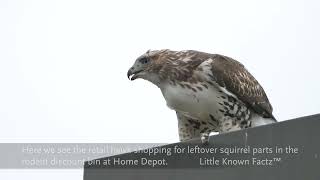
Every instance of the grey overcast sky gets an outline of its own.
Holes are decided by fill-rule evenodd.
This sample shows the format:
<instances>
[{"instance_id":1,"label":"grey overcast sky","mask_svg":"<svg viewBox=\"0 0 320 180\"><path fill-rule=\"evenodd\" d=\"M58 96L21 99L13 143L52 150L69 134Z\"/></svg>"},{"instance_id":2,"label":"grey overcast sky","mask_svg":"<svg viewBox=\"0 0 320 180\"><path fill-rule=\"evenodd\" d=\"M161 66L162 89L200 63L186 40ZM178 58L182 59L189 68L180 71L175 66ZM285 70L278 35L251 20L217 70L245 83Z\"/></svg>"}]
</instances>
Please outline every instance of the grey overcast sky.
<instances>
[{"instance_id":1,"label":"grey overcast sky","mask_svg":"<svg viewBox=\"0 0 320 180\"><path fill-rule=\"evenodd\" d=\"M280 121L320 112L319 60L320 24L319 0L270 0L266 1L244 0L240 1L234 0L217 1L209 0L192 1L184 0L178 1L162 0L157 1L141 0L93 1L60 0L56 1L34 0L26 1L0 0L0 137L2 142L162 142L166 143L178 141L177 122L174 111L168 109L160 92L155 86L142 80L131 82L126 78L126 72L138 56L150 49L167 49L180 50L191 49L227 55L241 61L263 86L274 108L274 114ZM1 174L3 180L11 172ZM70 175L71 179L80 175L76 173Z\"/></svg>"}]
</instances>

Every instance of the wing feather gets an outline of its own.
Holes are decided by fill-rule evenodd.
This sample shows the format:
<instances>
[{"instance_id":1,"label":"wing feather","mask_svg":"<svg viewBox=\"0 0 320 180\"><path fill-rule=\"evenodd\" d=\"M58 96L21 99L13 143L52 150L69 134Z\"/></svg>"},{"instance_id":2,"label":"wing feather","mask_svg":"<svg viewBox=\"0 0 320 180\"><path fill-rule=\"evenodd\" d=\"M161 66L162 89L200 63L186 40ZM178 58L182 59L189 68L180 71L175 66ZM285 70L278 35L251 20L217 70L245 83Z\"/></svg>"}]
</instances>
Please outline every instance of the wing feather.
<instances>
[{"instance_id":1,"label":"wing feather","mask_svg":"<svg viewBox=\"0 0 320 180\"><path fill-rule=\"evenodd\" d=\"M229 91L238 97L240 100L248 105L257 113L261 115L266 118L271 118L275 119L272 113L273 109L264 90L257 80L250 74L242 64L235 60L231 58L225 56L219 55L215 55L212 62L211 67L212 76L214 81L218 83L220 86L224 87Z\"/></svg>"}]
</instances>

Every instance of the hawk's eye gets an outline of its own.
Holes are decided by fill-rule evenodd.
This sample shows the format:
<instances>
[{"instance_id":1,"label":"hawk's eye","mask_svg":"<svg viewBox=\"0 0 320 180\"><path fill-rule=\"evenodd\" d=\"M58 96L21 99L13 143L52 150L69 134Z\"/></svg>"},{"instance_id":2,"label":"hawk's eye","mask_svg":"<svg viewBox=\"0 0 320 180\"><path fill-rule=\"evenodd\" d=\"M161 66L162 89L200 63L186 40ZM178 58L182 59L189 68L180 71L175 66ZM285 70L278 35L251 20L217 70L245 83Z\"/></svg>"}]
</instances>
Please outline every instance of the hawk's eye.
<instances>
[{"instance_id":1,"label":"hawk's eye","mask_svg":"<svg viewBox=\"0 0 320 180\"><path fill-rule=\"evenodd\" d=\"M149 58L145 57L144 57L139 60L142 64L145 64L149 62Z\"/></svg>"}]
</instances>

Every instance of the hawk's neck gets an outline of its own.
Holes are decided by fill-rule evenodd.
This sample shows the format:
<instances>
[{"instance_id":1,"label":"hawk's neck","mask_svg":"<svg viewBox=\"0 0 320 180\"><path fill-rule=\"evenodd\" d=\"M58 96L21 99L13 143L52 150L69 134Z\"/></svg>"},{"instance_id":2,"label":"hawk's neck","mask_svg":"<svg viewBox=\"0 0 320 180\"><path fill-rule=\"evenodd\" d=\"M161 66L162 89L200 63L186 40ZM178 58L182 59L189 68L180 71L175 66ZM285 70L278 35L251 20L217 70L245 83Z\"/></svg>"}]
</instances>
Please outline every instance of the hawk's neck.
<instances>
[{"instance_id":1,"label":"hawk's neck","mask_svg":"<svg viewBox=\"0 0 320 180\"><path fill-rule=\"evenodd\" d=\"M144 77L142 78L154 84L160 88L161 88L161 80L159 76L157 75L159 74L154 73L150 73Z\"/></svg>"}]
</instances>

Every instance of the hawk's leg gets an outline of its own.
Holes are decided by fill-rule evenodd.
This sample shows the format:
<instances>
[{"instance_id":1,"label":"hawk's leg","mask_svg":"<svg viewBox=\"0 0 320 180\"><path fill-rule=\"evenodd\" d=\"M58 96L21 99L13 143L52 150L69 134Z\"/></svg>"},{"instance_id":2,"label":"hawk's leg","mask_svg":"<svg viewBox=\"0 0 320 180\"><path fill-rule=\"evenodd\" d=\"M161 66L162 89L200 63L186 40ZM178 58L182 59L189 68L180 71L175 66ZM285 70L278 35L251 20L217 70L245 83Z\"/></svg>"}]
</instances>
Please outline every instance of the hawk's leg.
<instances>
[{"instance_id":1,"label":"hawk's leg","mask_svg":"<svg viewBox=\"0 0 320 180\"><path fill-rule=\"evenodd\" d=\"M184 115L181 113L177 112L178 123L179 129L179 133L180 141L184 141L189 140L195 138L200 138L201 142L204 144L208 144L209 140L209 135L211 131L216 131L217 126L217 122L212 121L214 120L208 121L203 121Z\"/></svg>"},{"instance_id":2,"label":"hawk's leg","mask_svg":"<svg viewBox=\"0 0 320 180\"><path fill-rule=\"evenodd\" d=\"M200 136L200 129L201 123L197 120L186 116L181 113L177 112L178 124L179 133L179 137L180 141L186 141L195 138L199 138Z\"/></svg>"}]
</instances>

